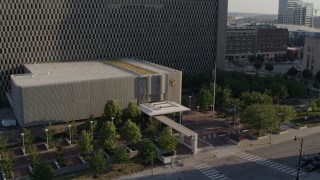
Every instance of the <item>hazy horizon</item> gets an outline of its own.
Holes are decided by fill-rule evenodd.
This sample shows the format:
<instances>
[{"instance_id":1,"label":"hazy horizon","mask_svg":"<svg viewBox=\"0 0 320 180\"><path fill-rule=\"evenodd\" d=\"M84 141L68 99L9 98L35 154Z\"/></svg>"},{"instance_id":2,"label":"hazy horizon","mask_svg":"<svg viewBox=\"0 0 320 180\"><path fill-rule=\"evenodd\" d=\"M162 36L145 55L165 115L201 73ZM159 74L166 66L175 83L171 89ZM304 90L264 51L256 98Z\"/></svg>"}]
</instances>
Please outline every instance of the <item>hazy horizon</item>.
<instances>
[{"instance_id":1,"label":"hazy horizon","mask_svg":"<svg viewBox=\"0 0 320 180\"><path fill-rule=\"evenodd\" d=\"M228 8L228 12L234 12L249 13L268 14L272 14L276 15L278 14L278 10L279 0L229 0L228 3L229 3ZM305 2L310 2L314 4L314 9L319 9L319 11L316 16L320 16L320 0L302 0Z\"/></svg>"}]
</instances>

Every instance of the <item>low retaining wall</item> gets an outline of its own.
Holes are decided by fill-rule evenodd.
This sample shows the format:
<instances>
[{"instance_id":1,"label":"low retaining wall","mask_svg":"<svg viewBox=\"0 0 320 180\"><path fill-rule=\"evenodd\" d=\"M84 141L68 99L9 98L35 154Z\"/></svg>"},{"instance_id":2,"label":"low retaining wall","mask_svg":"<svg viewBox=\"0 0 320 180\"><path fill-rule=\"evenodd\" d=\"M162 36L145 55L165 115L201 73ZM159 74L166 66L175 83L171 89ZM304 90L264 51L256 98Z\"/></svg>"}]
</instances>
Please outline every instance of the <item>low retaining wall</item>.
<instances>
[{"instance_id":1,"label":"low retaining wall","mask_svg":"<svg viewBox=\"0 0 320 180\"><path fill-rule=\"evenodd\" d=\"M77 164L79 165L74 165L69 167L65 167L58 169L54 170L54 176L57 176L65 174L79 171L88 169L89 168L88 164Z\"/></svg>"}]
</instances>

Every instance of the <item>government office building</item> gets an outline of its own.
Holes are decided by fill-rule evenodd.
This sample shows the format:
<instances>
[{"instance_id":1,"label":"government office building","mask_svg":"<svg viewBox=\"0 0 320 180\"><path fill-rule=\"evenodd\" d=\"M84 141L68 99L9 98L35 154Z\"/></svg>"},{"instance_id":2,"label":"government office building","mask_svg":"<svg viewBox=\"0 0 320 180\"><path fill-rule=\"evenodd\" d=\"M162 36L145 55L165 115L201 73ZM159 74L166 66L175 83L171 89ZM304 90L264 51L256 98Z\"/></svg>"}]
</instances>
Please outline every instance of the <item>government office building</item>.
<instances>
[{"instance_id":1,"label":"government office building","mask_svg":"<svg viewBox=\"0 0 320 180\"><path fill-rule=\"evenodd\" d=\"M180 70L184 69L184 73L195 74L212 70L216 60L218 67L223 68L225 55L225 37L227 13L227 0L98 0L94 1L88 0L71 1L67 0L26 0L22 1L14 0L2 0L0 6L0 95L2 96L10 90L10 75L24 73L23 64L35 64L54 62L87 61L105 59L124 58L128 57L141 59L172 68Z\"/></svg>"}]
</instances>

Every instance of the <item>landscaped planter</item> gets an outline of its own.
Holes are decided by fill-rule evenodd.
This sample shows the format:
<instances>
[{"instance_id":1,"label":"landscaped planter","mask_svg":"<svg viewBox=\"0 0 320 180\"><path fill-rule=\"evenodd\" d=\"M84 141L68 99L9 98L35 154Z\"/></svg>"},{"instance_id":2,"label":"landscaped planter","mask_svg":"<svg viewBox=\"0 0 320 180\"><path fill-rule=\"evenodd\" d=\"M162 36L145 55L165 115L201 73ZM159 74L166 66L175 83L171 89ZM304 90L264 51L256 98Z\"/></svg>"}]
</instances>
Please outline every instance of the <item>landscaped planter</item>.
<instances>
[{"instance_id":1,"label":"landscaped planter","mask_svg":"<svg viewBox=\"0 0 320 180\"><path fill-rule=\"evenodd\" d=\"M138 156L139 152L139 150L133 150L129 148L131 147L126 146L126 147L128 151L129 156L130 158L134 158L134 157Z\"/></svg>"},{"instance_id":2,"label":"landscaped planter","mask_svg":"<svg viewBox=\"0 0 320 180\"><path fill-rule=\"evenodd\" d=\"M172 154L172 156L164 156L162 150L156 147L157 153L157 158L162 162L165 164L169 164L172 163L172 159L175 157L175 153Z\"/></svg>"},{"instance_id":3,"label":"landscaped planter","mask_svg":"<svg viewBox=\"0 0 320 180\"><path fill-rule=\"evenodd\" d=\"M14 173L11 171L13 178L7 179L5 175L4 171L1 171L2 175L2 178L5 180L14 180Z\"/></svg>"},{"instance_id":4,"label":"landscaped planter","mask_svg":"<svg viewBox=\"0 0 320 180\"><path fill-rule=\"evenodd\" d=\"M288 133L288 130L283 130L285 131L278 131L272 132L275 134L279 135L283 134Z\"/></svg>"},{"instance_id":5,"label":"landscaped planter","mask_svg":"<svg viewBox=\"0 0 320 180\"><path fill-rule=\"evenodd\" d=\"M238 141L236 141L230 138L230 140L229 140L231 144L234 144L239 146L240 144L240 142Z\"/></svg>"},{"instance_id":6,"label":"landscaped planter","mask_svg":"<svg viewBox=\"0 0 320 180\"><path fill-rule=\"evenodd\" d=\"M175 155L171 156L164 156L160 154L158 154L157 158L162 162L165 164L168 164L172 163L172 159L176 156Z\"/></svg>"},{"instance_id":7,"label":"landscaped planter","mask_svg":"<svg viewBox=\"0 0 320 180\"><path fill-rule=\"evenodd\" d=\"M256 140L260 140L268 138L267 137L267 135L263 136L261 136L257 137L259 136L249 135L250 137Z\"/></svg>"}]
</instances>

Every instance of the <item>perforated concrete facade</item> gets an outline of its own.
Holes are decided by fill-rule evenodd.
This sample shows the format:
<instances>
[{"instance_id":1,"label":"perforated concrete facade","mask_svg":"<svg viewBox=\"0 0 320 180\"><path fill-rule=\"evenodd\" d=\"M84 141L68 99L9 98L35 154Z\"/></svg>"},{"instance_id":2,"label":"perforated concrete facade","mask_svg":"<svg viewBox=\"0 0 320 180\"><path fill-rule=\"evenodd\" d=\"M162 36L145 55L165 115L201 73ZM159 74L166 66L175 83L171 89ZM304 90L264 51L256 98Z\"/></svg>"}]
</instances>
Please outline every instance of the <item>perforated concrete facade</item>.
<instances>
[{"instance_id":1,"label":"perforated concrete facade","mask_svg":"<svg viewBox=\"0 0 320 180\"><path fill-rule=\"evenodd\" d=\"M10 75L23 72L22 63L35 63L90 60L129 57L134 57L177 69L185 69L184 73L194 74L213 69L214 60L221 59L222 64L218 62L219 67L223 66L225 42L225 33L227 10L227 0L93 0L1 0L0 7L0 94L10 89Z\"/></svg>"}]
</instances>

